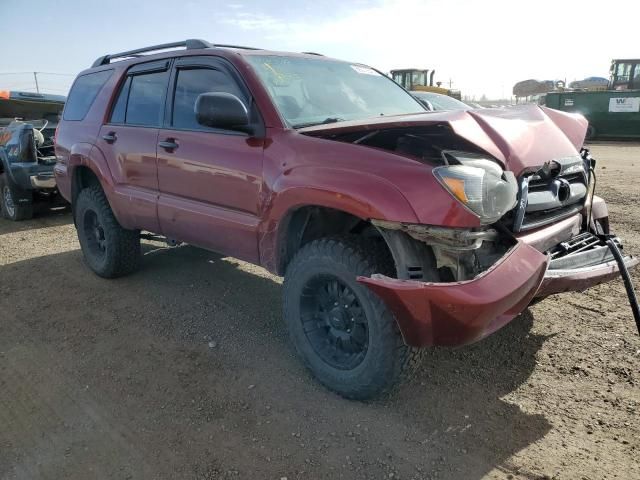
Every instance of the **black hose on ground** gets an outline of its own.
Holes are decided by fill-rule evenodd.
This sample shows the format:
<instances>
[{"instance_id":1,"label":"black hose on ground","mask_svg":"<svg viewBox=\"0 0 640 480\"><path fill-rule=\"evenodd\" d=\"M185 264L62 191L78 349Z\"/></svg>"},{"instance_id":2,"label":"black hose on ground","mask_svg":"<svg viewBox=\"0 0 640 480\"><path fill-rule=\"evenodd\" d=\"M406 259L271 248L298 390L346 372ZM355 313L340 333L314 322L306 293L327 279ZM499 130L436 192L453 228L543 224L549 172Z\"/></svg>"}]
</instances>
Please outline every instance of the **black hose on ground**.
<instances>
[{"instance_id":1,"label":"black hose on ground","mask_svg":"<svg viewBox=\"0 0 640 480\"><path fill-rule=\"evenodd\" d=\"M638 302L630 276L629 272L624 263L623 257L615 241L609 236L605 236L605 240L617 263L623 280L635 321L640 336L640 309Z\"/></svg>"}]
</instances>

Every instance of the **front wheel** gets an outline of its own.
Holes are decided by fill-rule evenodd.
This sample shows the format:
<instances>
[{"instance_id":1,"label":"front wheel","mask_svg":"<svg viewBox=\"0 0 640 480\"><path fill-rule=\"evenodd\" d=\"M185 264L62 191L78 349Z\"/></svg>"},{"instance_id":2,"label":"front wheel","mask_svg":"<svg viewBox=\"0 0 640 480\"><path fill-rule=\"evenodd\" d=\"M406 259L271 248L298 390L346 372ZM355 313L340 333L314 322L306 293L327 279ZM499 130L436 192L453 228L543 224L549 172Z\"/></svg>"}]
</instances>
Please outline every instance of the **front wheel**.
<instances>
[{"instance_id":1,"label":"front wheel","mask_svg":"<svg viewBox=\"0 0 640 480\"><path fill-rule=\"evenodd\" d=\"M348 236L316 240L304 246L292 260L287 269L284 284L284 314L293 344L302 360L321 383L344 397L363 400L371 398L390 389L417 359L417 351L405 345L392 314L381 300L365 286L355 280L358 275L368 276L374 273L390 273L387 252L373 241L369 245L359 239Z\"/></svg>"},{"instance_id":2,"label":"front wheel","mask_svg":"<svg viewBox=\"0 0 640 480\"><path fill-rule=\"evenodd\" d=\"M75 211L77 233L83 254L87 264L97 275L107 278L113 278L125 275L134 271L139 267L141 255L140 237L138 231L125 229L119 224L112 211L104 193L99 186L92 186L81 191L78 196Z\"/></svg>"}]
</instances>

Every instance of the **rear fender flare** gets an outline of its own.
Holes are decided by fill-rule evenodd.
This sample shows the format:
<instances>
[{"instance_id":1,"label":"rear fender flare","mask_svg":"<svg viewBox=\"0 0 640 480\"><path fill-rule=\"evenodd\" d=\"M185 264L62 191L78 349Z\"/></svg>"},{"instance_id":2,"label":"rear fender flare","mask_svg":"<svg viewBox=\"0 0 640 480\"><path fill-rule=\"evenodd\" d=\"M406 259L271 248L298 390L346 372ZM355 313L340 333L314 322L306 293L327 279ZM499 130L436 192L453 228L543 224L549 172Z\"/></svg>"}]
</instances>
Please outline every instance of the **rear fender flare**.
<instances>
[{"instance_id":1,"label":"rear fender flare","mask_svg":"<svg viewBox=\"0 0 640 480\"><path fill-rule=\"evenodd\" d=\"M88 143L74 144L69 153L68 168L72 184L78 167L86 167L91 170L98 180L106 196L110 206L116 218L121 225L125 226L126 215L117 208L117 202L114 201L115 191L115 184L106 159L101 151L93 145Z\"/></svg>"}]
</instances>

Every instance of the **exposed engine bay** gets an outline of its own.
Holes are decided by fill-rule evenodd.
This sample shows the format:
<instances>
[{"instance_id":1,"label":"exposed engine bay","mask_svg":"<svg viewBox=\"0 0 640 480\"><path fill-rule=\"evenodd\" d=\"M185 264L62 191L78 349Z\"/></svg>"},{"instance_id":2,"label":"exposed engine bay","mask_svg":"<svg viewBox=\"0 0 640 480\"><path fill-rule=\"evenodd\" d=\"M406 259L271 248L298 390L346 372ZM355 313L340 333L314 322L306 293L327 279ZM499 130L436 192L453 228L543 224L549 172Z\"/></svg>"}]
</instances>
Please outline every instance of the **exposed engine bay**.
<instances>
[{"instance_id":1,"label":"exposed engine bay","mask_svg":"<svg viewBox=\"0 0 640 480\"><path fill-rule=\"evenodd\" d=\"M518 234L539 229L571 217L581 219L555 235L551 244L539 245L541 252L552 254L552 261L560 261L558 257L571 256L597 248L599 253L609 250L600 242L589 242L576 252L572 247L564 253L558 251L560 246L571 242L580 244L585 235L608 233L608 221L604 217L598 223L584 216L591 216L593 196L592 172L594 161L586 150L578 154L548 161L538 167L525 169L517 178L510 171L503 171L498 162L471 142L456 134L447 123L419 126L344 132L308 132L324 138L386 150L412 158L433 166L435 176L441 168L477 166L487 169L495 168L494 183L488 190L496 195L504 191L501 208L491 213L482 205L466 204L470 209L479 214L483 227L476 230L457 229L428 225L414 225L372 220L391 248L397 268L397 278L431 282L447 282L471 280L491 267L516 244ZM444 187L458 198L457 190L447 183L448 178L440 179ZM493 198L493 207L501 202ZM491 162L497 167L486 166Z\"/></svg>"},{"instance_id":2,"label":"exposed engine bay","mask_svg":"<svg viewBox=\"0 0 640 480\"><path fill-rule=\"evenodd\" d=\"M435 166L440 165L446 165L450 160L443 152L454 150L483 154L484 152L472 143L456 135L448 124L436 124L424 126L389 128L375 130L361 131L352 131L345 133L318 134L309 133L323 138L381 149L407 156Z\"/></svg>"},{"instance_id":3,"label":"exposed engine bay","mask_svg":"<svg viewBox=\"0 0 640 480\"><path fill-rule=\"evenodd\" d=\"M434 282L448 282L470 280L489 268L499 260L516 242L510 235L502 235L494 228L479 230L455 229L422 225L404 224L374 220L372 222L378 229L390 247L397 270L397 277L401 279Z\"/></svg>"}]
</instances>

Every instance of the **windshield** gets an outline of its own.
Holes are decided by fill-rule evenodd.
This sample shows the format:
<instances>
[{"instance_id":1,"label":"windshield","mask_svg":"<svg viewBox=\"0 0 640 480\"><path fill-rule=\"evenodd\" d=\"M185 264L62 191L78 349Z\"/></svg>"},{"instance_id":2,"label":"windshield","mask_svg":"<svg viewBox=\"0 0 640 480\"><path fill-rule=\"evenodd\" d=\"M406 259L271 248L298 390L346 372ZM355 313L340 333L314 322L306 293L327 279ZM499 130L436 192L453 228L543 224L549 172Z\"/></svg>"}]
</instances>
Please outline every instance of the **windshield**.
<instances>
[{"instance_id":1,"label":"windshield","mask_svg":"<svg viewBox=\"0 0 640 480\"><path fill-rule=\"evenodd\" d=\"M423 106L391 80L367 66L323 59L315 59L303 57L248 55L246 59L253 67L271 96L279 111L289 125L295 128L349 120L357 120L381 116L420 113L425 111Z\"/></svg>"},{"instance_id":2,"label":"windshield","mask_svg":"<svg viewBox=\"0 0 640 480\"><path fill-rule=\"evenodd\" d=\"M433 106L434 110L469 110L470 108L468 105L451 97L445 95L425 93L419 92L413 92L414 96L421 100L430 102L429 103Z\"/></svg>"}]
</instances>

